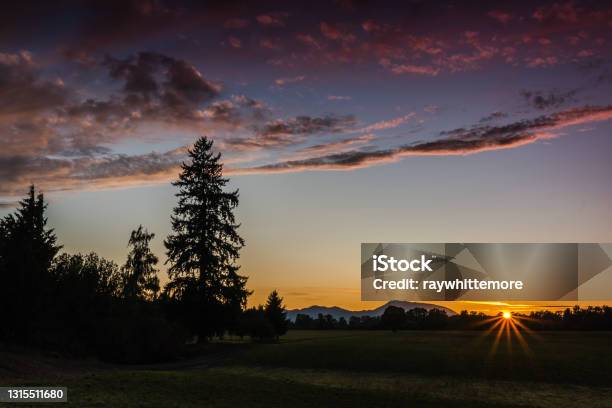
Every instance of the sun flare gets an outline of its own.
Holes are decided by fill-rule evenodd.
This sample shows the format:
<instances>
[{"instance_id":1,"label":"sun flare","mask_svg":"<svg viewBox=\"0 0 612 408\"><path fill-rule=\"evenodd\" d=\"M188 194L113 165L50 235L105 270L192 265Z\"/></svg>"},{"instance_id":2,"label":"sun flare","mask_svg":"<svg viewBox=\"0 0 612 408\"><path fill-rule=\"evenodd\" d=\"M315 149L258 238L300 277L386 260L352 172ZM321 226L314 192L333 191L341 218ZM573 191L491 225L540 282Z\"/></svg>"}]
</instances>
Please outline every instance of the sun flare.
<instances>
[{"instance_id":1,"label":"sun flare","mask_svg":"<svg viewBox=\"0 0 612 408\"><path fill-rule=\"evenodd\" d=\"M511 319L512 317L512 316L511 312L507 311L505 311L502 313L502 317L505 319Z\"/></svg>"}]
</instances>

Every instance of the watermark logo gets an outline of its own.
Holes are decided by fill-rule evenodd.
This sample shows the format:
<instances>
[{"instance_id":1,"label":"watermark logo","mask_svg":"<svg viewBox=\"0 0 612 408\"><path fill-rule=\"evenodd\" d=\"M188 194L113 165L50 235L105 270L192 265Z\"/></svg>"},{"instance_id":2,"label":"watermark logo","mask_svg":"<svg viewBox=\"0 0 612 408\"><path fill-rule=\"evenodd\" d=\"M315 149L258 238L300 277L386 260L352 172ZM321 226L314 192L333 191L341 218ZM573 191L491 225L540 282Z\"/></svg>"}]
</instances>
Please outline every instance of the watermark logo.
<instances>
[{"instance_id":1,"label":"watermark logo","mask_svg":"<svg viewBox=\"0 0 612 408\"><path fill-rule=\"evenodd\" d=\"M426 259L426 255L422 255L419 259L406 260L408 259L395 259L393 256L389 257L386 255L373 255L373 270L379 272L394 271L392 272L403 271L401 272L412 271L416 272L419 271L433 271L430 266L433 259Z\"/></svg>"}]
</instances>

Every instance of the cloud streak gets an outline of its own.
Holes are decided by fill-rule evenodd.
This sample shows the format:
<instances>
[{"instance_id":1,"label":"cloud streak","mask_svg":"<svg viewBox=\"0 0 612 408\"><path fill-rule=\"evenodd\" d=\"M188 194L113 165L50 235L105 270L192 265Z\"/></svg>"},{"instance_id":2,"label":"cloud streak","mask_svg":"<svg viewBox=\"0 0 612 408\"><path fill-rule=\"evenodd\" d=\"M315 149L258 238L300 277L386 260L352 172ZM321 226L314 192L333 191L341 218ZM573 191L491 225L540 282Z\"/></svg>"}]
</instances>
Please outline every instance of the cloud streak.
<instances>
[{"instance_id":1,"label":"cloud streak","mask_svg":"<svg viewBox=\"0 0 612 408\"><path fill-rule=\"evenodd\" d=\"M542 110L553 108L558 108L568 102L574 101L577 90L573 89L568 91L552 90L548 92L538 91L522 91L521 95L527 103L537 109Z\"/></svg>"},{"instance_id":2,"label":"cloud streak","mask_svg":"<svg viewBox=\"0 0 612 408\"><path fill-rule=\"evenodd\" d=\"M0 156L0 177L4 181L0 186L0 195L10 196L22 194L26 186L31 183L35 183L40 188L47 191L80 190L150 184L166 182L175 178L178 173L180 165L186 158L186 148L184 147L161 153L154 152L141 155L112 154L101 157L79 157L75 158L51 157L37 157L17 156L8 158Z\"/></svg>"},{"instance_id":3,"label":"cloud streak","mask_svg":"<svg viewBox=\"0 0 612 408\"><path fill-rule=\"evenodd\" d=\"M422 142L393 148L370 151L355 150L333 154L311 157L306 159L285 161L251 168L233 170L236 174L287 172L310 170L351 170L379 164L394 162L406 157L419 156L454 156L475 154L481 152L511 149L534 143L540 140L554 138L559 136L554 132L569 126L612 119L612 106L595 107L587 106L579 108L567 110L531 119L498 126L479 125L466 129L461 128L442 133L440 138L434 141Z\"/></svg>"},{"instance_id":4,"label":"cloud streak","mask_svg":"<svg viewBox=\"0 0 612 408\"><path fill-rule=\"evenodd\" d=\"M242 138L230 138L224 141L225 145L232 149L244 151L245 150L254 150L264 148L276 148L284 146L295 145L301 143L309 136L324 134L336 134L346 132L354 128L357 122L356 118L351 115L335 115L330 114L321 116L299 116L287 119L279 119L268 122L262 126L256 128L253 136Z\"/></svg>"}]
</instances>

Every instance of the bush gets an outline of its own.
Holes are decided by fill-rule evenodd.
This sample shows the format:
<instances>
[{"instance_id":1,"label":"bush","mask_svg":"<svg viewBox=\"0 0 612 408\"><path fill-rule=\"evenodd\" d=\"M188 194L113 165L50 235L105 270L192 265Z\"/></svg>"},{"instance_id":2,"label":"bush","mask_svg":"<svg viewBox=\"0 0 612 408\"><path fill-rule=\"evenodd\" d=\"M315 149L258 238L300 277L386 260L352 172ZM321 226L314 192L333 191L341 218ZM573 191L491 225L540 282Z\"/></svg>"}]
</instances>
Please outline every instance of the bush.
<instances>
[{"instance_id":1,"label":"bush","mask_svg":"<svg viewBox=\"0 0 612 408\"><path fill-rule=\"evenodd\" d=\"M260 306L259 308L253 308L246 310L240 318L238 334L242 336L247 335L252 339L261 341L266 340L271 340L275 338L276 334L273 326L266 317L264 309Z\"/></svg>"}]
</instances>

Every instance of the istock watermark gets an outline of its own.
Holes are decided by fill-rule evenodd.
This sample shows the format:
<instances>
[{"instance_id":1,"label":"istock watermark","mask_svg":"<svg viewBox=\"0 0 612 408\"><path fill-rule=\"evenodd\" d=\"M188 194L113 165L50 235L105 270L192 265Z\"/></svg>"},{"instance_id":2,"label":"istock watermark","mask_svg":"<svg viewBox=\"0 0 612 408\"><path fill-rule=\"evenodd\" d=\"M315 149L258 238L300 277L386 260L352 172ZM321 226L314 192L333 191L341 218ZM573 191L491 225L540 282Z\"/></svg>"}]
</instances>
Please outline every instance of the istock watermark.
<instances>
[{"instance_id":1,"label":"istock watermark","mask_svg":"<svg viewBox=\"0 0 612 408\"><path fill-rule=\"evenodd\" d=\"M476 300L480 301L495 300L564 300L568 301L612 299L612 244L608 243L363 243L361 247L361 300Z\"/></svg>"}]
</instances>

